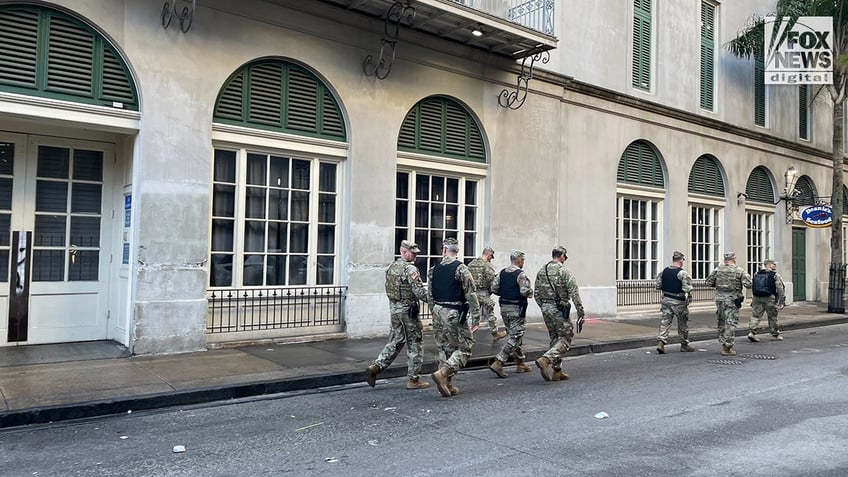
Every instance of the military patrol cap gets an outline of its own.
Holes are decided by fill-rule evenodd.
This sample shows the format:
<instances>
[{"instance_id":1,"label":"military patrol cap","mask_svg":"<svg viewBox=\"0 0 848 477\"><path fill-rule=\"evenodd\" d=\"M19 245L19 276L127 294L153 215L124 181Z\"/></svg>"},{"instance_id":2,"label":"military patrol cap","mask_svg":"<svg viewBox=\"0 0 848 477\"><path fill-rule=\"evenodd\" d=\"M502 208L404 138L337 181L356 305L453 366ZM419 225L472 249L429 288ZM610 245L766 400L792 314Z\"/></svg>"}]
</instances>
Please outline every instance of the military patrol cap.
<instances>
[{"instance_id":1,"label":"military patrol cap","mask_svg":"<svg viewBox=\"0 0 848 477\"><path fill-rule=\"evenodd\" d=\"M724 259L725 261L734 260L736 259L736 253L734 252L728 252L724 253Z\"/></svg>"},{"instance_id":2,"label":"military patrol cap","mask_svg":"<svg viewBox=\"0 0 848 477\"><path fill-rule=\"evenodd\" d=\"M779 263L772 259L765 259L763 263L764 265L775 264Z\"/></svg>"},{"instance_id":3,"label":"military patrol cap","mask_svg":"<svg viewBox=\"0 0 848 477\"><path fill-rule=\"evenodd\" d=\"M407 240L403 240L401 243L401 247L405 248L411 252L417 254L421 252L419 246L415 243L411 241Z\"/></svg>"},{"instance_id":4,"label":"military patrol cap","mask_svg":"<svg viewBox=\"0 0 848 477\"><path fill-rule=\"evenodd\" d=\"M520 259L525 257L525 252L520 250L512 250L510 255L510 259L513 261Z\"/></svg>"},{"instance_id":5,"label":"military patrol cap","mask_svg":"<svg viewBox=\"0 0 848 477\"><path fill-rule=\"evenodd\" d=\"M452 237L447 237L449 238L445 238L443 243L443 247L448 249L450 251L454 251L458 250L459 246L459 243L457 239Z\"/></svg>"},{"instance_id":6,"label":"military patrol cap","mask_svg":"<svg viewBox=\"0 0 848 477\"><path fill-rule=\"evenodd\" d=\"M674 251L672 257L672 261L678 261L684 259L684 257L685 257L683 253L679 251Z\"/></svg>"}]
</instances>

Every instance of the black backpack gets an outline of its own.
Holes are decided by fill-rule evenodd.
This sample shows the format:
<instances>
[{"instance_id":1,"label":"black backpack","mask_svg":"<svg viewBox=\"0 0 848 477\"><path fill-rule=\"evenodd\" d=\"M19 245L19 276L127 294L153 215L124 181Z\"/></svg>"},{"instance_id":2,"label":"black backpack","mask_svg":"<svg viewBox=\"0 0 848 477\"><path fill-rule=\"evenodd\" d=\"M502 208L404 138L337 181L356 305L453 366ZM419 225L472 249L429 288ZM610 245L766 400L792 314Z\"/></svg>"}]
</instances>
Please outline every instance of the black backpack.
<instances>
[{"instance_id":1,"label":"black backpack","mask_svg":"<svg viewBox=\"0 0 848 477\"><path fill-rule=\"evenodd\" d=\"M754 296L761 297L776 295L775 276L774 278L775 272L763 270L759 270L753 277L752 292Z\"/></svg>"}]
</instances>

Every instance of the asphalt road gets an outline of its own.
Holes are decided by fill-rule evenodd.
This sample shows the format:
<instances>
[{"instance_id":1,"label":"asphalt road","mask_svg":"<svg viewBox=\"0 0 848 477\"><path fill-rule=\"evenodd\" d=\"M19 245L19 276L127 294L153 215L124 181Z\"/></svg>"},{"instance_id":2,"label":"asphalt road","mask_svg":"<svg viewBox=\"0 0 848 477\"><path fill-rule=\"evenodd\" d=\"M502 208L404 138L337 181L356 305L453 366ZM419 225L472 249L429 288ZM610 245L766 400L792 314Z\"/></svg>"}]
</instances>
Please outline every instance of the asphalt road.
<instances>
[{"instance_id":1,"label":"asphalt road","mask_svg":"<svg viewBox=\"0 0 848 477\"><path fill-rule=\"evenodd\" d=\"M653 348L578 357L565 361L571 381L545 383L536 370L499 379L487 369L466 371L454 380L462 392L455 398L441 398L433 387L418 391L406 391L403 380L379 381L375 389L360 385L212 405L129 414L125 416L0 431L0 476L274 476L278 475L415 476L441 475L494 476L580 475L585 476L844 476L848 474L848 324L786 333L786 341L749 344L744 338L737 341L738 359L720 358L716 341L694 343L702 351L680 354L674 344L667 355L657 355ZM186 452L173 453L177 445L185 446Z\"/></svg>"}]
</instances>

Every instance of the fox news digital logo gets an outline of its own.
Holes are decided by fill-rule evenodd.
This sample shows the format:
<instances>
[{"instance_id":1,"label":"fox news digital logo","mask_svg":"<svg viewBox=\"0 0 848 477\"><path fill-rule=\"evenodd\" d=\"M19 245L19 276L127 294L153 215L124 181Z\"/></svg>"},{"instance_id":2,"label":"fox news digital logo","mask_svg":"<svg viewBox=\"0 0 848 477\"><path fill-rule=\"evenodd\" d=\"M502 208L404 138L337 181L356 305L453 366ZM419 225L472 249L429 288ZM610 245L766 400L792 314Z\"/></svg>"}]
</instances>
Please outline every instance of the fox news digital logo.
<instances>
[{"instance_id":1,"label":"fox news digital logo","mask_svg":"<svg viewBox=\"0 0 848 477\"><path fill-rule=\"evenodd\" d=\"M764 23L765 67L764 84L832 84L834 60L833 51L833 21L831 17L799 17L790 29L788 19L779 20L775 17L766 17Z\"/></svg>"}]
</instances>

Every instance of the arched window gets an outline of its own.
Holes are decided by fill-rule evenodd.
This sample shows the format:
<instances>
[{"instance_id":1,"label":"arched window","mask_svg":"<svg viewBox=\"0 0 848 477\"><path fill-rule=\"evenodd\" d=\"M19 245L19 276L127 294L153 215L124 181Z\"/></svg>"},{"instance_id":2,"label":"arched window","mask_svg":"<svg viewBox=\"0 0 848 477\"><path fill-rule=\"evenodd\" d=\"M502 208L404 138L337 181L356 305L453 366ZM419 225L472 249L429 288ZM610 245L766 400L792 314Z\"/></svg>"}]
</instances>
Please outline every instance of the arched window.
<instances>
[{"instance_id":1,"label":"arched window","mask_svg":"<svg viewBox=\"0 0 848 477\"><path fill-rule=\"evenodd\" d=\"M794 200L794 205L802 207L814 205L817 203L817 194L815 186L809 176L803 175L796 181L795 189L797 192L797 196Z\"/></svg>"},{"instance_id":2,"label":"arched window","mask_svg":"<svg viewBox=\"0 0 848 477\"><path fill-rule=\"evenodd\" d=\"M434 96L419 101L406 115L398 135L398 159L396 192L395 251L403 239L415 240L423 252L417 256L416 264L426 278L426 270L441 261L441 248L445 237L456 237L460 244L460 255L467 261L478 255L482 245L483 200L485 196L483 186L487 171L487 157L481 128L467 108L449 97Z\"/></svg>"},{"instance_id":3,"label":"arched window","mask_svg":"<svg viewBox=\"0 0 848 477\"><path fill-rule=\"evenodd\" d=\"M226 81L215 104L213 131L214 151L209 283L211 287L262 287L304 285L331 285L339 283L340 219L343 160L347 154L345 123L339 105L326 84L303 66L280 59L263 59L242 67ZM312 137L326 140L317 147ZM272 132L253 133L250 129Z\"/></svg>"},{"instance_id":4,"label":"arched window","mask_svg":"<svg viewBox=\"0 0 848 477\"><path fill-rule=\"evenodd\" d=\"M746 186L747 197L746 202L747 237L746 246L747 269L750 274L755 274L764 259L771 257L773 246L773 233L775 196L773 182L769 173L763 166L757 166L749 175Z\"/></svg>"},{"instance_id":5,"label":"arched window","mask_svg":"<svg viewBox=\"0 0 848 477\"><path fill-rule=\"evenodd\" d=\"M691 246L689 263L693 279L704 279L718 265L721 251L721 246L723 214L725 203L725 189L724 180L717 159L710 155L703 155L697 159L690 170L688 188L690 195L689 199L690 217L690 242Z\"/></svg>"},{"instance_id":6,"label":"arched window","mask_svg":"<svg viewBox=\"0 0 848 477\"><path fill-rule=\"evenodd\" d=\"M103 35L85 23L65 13L44 6L9 4L0 7L0 90L9 92L133 110L138 110L137 92L129 74L129 69L116 50Z\"/></svg>"},{"instance_id":7,"label":"arched window","mask_svg":"<svg viewBox=\"0 0 848 477\"><path fill-rule=\"evenodd\" d=\"M643 140L637 140L627 146L620 158L617 174L617 269L617 280L630 280L651 279L656 275L660 263L662 227L662 202L665 195L665 178L660 157L653 145Z\"/></svg>"}]
</instances>

